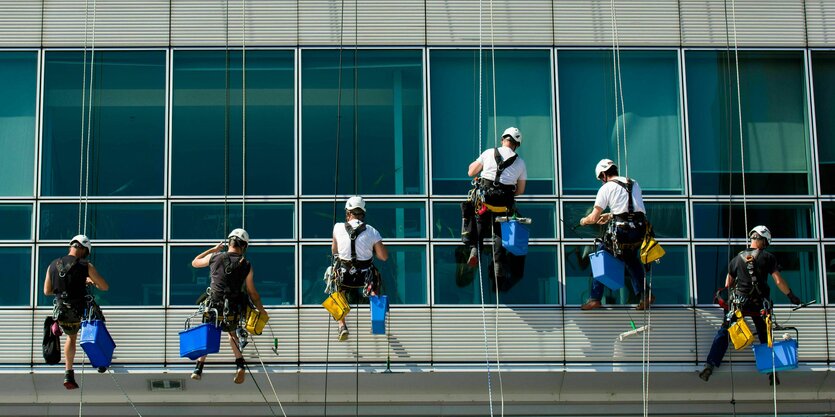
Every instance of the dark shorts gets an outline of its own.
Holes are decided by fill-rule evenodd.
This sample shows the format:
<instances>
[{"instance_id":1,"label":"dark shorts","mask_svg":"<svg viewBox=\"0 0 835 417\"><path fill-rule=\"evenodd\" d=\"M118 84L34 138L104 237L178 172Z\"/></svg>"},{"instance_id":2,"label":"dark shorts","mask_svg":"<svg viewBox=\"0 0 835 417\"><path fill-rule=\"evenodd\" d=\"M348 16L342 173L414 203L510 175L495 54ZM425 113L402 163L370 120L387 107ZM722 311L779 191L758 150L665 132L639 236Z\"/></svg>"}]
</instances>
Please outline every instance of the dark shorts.
<instances>
[{"instance_id":1,"label":"dark shorts","mask_svg":"<svg viewBox=\"0 0 835 417\"><path fill-rule=\"evenodd\" d=\"M240 300L237 302L230 301L227 306L224 299L207 299L204 304L207 308L203 315L202 323L207 323L219 321L220 328L226 332L230 332L234 331L241 326L241 321L246 309L246 304L240 302ZM216 310L218 315L220 316L219 320L212 309Z\"/></svg>"},{"instance_id":2,"label":"dark shorts","mask_svg":"<svg viewBox=\"0 0 835 417\"><path fill-rule=\"evenodd\" d=\"M82 318L86 307L84 301L68 301L55 298L54 303L53 316L65 334L70 335L74 335L79 332Z\"/></svg>"}]
</instances>

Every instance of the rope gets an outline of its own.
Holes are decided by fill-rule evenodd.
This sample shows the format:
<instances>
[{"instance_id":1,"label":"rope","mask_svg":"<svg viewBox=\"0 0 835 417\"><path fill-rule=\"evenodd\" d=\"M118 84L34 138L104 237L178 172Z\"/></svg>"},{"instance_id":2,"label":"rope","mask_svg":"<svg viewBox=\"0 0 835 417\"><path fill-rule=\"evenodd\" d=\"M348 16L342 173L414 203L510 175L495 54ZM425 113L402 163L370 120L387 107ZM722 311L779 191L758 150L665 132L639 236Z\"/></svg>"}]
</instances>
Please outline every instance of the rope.
<instances>
[{"instance_id":1,"label":"rope","mask_svg":"<svg viewBox=\"0 0 835 417\"><path fill-rule=\"evenodd\" d=\"M242 87L242 195L241 208L242 212L241 223L241 227L245 229L246 209L246 173L247 169L246 160L246 136L247 128L246 109L247 105L246 92L246 0L242 0Z\"/></svg>"},{"instance_id":2,"label":"rope","mask_svg":"<svg viewBox=\"0 0 835 417\"><path fill-rule=\"evenodd\" d=\"M97 14L96 0L93 0L93 15L91 43L90 66L90 78L88 100L87 123L87 138L86 151L85 172L84 211L82 232L86 234L88 207L89 185L90 157L92 122L93 90L93 80L95 61L96 26Z\"/></svg>"},{"instance_id":3,"label":"rope","mask_svg":"<svg viewBox=\"0 0 835 417\"><path fill-rule=\"evenodd\" d=\"M747 195L745 175L744 142L744 138L741 105L741 91L739 65L739 55L735 8L735 0L731 0L732 12L732 17L734 40L734 54L735 66L736 84L737 106L737 112L739 128L740 152L742 189L743 201L743 208L745 231L747 235L748 229L747 202Z\"/></svg>"},{"instance_id":4,"label":"rope","mask_svg":"<svg viewBox=\"0 0 835 417\"><path fill-rule=\"evenodd\" d=\"M230 62L229 39L229 1L225 0L225 7L225 96L224 119L224 234L229 233L229 209L228 205L229 183L229 171L230 121L230 107L231 103L230 90Z\"/></svg>"},{"instance_id":5,"label":"rope","mask_svg":"<svg viewBox=\"0 0 835 417\"><path fill-rule=\"evenodd\" d=\"M79 409L78 413L79 417L82 417L83 402L84 382L84 364L86 360L86 352L81 348L82 354L82 361L80 369L81 369L81 383L79 391Z\"/></svg>"},{"instance_id":6,"label":"rope","mask_svg":"<svg viewBox=\"0 0 835 417\"><path fill-rule=\"evenodd\" d=\"M616 70L615 74L616 88L615 100L616 118L616 130L620 129L620 124L618 118L618 99L620 103L620 114L624 119L622 124L623 136L624 176L628 176L627 132L625 116L625 107L623 89L621 64L617 15L615 4L615 0L611 0L613 35L614 54L612 59L616 61ZM618 159L620 164L620 137L618 132L617 137Z\"/></svg>"},{"instance_id":7,"label":"rope","mask_svg":"<svg viewBox=\"0 0 835 417\"><path fill-rule=\"evenodd\" d=\"M356 351L355 356L355 416L358 417L359 415L359 388L360 390L359 381L359 317L359 301L356 306L357 311L355 313L355 327L357 334L355 338Z\"/></svg>"},{"instance_id":8,"label":"rope","mask_svg":"<svg viewBox=\"0 0 835 417\"><path fill-rule=\"evenodd\" d=\"M614 85L613 90L615 98L614 105L614 113L616 136L617 160L617 164L621 165L621 151L620 147L621 143L620 136L620 125L618 103L618 87L617 82L618 66L618 62L616 54L617 49L617 36L616 21L615 0L611 0L610 5L611 9L612 25L612 43L613 81Z\"/></svg>"},{"instance_id":9,"label":"rope","mask_svg":"<svg viewBox=\"0 0 835 417\"><path fill-rule=\"evenodd\" d=\"M275 388L272 382L268 371L262 359L256 343L255 342L255 338L253 338L251 342L252 342L254 348L259 361L266 376L275 398L281 410L284 417L288 417L285 411ZM255 381L254 376L252 381Z\"/></svg>"},{"instance_id":10,"label":"rope","mask_svg":"<svg viewBox=\"0 0 835 417\"><path fill-rule=\"evenodd\" d=\"M251 370L246 362L244 362L244 365L251 378L262 397L270 412L273 417L277 417L271 405L267 399L266 396L255 378Z\"/></svg>"},{"instance_id":11,"label":"rope","mask_svg":"<svg viewBox=\"0 0 835 417\"><path fill-rule=\"evenodd\" d=\"M115 376L115 372L111 369L109 369L108 372L115 384L119 389L127 400L134 411L139 417L143 417L142 416L129 396L122 386L118 381Z\"/></svg>"},{"instance_id":12,"label":"rope","mask_svg":"<svg viewBox=\"0 0 835 417\"><path fill-rule=\"evenodd\" d=\"M83 178L85 147L85 114L87 106L86 98L87 84L87 52L88 46L87 37L89 29L88 19L89 13L89 1L85 0L85 8L84 31L82 65L82 84L81 111L80 128L81 126L80 137L79 176L79 184L78 221L77 234L82 234L83 192Z\"/></svg>"}]
</instances>

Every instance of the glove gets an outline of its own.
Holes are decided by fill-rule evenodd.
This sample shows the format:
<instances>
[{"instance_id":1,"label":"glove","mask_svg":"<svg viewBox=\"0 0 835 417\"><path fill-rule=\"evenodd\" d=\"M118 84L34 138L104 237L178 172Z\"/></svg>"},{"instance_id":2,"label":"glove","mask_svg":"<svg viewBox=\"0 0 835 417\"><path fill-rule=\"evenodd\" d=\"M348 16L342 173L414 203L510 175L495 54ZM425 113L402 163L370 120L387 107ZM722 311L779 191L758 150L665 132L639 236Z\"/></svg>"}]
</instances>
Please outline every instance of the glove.
<instances>
[{"instance_id":1,"label":"glove","mask_svg":"<svg viewBox=\"0 0 835 417\"><path fill-rule=\"evenodd\" d=\"M802 302L800 298L796 296L793 292L790 291L787 295L788 298L791 303L795 305L799 305L803 303Z\"/></svg>"}]
</instances>

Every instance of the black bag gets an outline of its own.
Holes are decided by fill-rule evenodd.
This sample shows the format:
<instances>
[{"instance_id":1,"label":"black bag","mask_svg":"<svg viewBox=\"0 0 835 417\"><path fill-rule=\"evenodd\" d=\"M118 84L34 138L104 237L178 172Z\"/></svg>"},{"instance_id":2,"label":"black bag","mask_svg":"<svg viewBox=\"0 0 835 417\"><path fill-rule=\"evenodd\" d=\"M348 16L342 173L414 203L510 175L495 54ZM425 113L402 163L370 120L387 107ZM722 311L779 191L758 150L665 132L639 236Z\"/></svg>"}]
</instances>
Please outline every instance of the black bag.
<instances>
[{"instance_id":1,"label":"black bag","mask_svg":"<svg viewBox=\"0 0 835 417\"><path fill-rule=\"evenodd\" d=\"M52 365L60 363L61 359L61 348L60 337L54 334L52 331L53 324L56 323L52 316L47 316L44 322L43 334L42 351L44 359L46 363Z\"/></svg>"}]
</instances>

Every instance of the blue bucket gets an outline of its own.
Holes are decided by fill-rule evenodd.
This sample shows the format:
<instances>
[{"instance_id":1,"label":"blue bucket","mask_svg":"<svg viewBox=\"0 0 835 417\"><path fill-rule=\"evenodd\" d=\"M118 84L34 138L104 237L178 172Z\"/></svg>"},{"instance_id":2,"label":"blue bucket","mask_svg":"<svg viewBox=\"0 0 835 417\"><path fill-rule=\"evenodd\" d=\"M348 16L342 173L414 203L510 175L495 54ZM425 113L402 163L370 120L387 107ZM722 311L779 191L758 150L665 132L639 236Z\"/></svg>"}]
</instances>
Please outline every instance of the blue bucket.
<instances>
[{"instance_id":1,"label":"blue bucket","mask_svg":"<svg viewBox=\"0 0 835 417\"><path fill-rule=\"evenodd\" d=\"M183 330L179 332L180 348L180 356L195 360L208 354L219 352L221 330L213 323L205 323L198 326Z\"/></svg>"},{"instance_id":2,"label":"blue bucket","mask_svg":"<svg viewBox=\"0 0 835 417\"><path fill-rule=\"evenodd\" d=\"M98 320L83 321L81 325L81 340L80 344L93 367L107 367L111 365L113 353L116 347L115 343L106 328L104 321Z\"/></svg>"},{"instance_id":3,"label":"blue bucket","mask_svg":"<svg viewBox=\"0 0 835 417\"><path fill-rule=\"evenodd\" d=\"M798 368L798 358L797 353L798 345L797 340L791 339L773 343L773 353L774 365L772 368L772 349L766 344L758 344L753 346L757 369L762 373L771 373L772 370L779 371Z\"/></svg>"},{"instance_id":4,"label":"blue bucket","mask_svg":"<svg viewBox=\"0 0 835 417\"><path fill-rule=\"evenodd\" d=\"M525 256L528 252L529 232L527 228L516 220L511 219L505 222L501 223L502 246L509 252L517 256Z\"/></svg>"},{"instance_id":5,"label":"blue bucket","mask_svg":"<svg viewBox=\"0 0 835 417\"><path fill-rule=\"evenodd\" d=\"M378 335L382 335L386 334L385 324L386 316L389 306L387 296L383 295L384 296L373 296L369 297L371 310L371 322L372 334Z\"/></svg>"},{"instance_id":6,"label":"blue bucket","mask_svg":"<svg viewBox=\"0 0 835 417\"><path fill-rule=\"evenodd\" d=\"M612 290L620 290L624 285L624 263L605 250L600 250L590 255L591 265L594 278L599 281Z\"/></svg>"}]
</instances>

